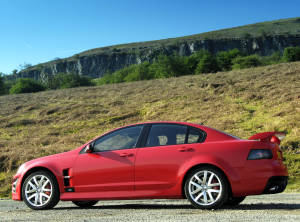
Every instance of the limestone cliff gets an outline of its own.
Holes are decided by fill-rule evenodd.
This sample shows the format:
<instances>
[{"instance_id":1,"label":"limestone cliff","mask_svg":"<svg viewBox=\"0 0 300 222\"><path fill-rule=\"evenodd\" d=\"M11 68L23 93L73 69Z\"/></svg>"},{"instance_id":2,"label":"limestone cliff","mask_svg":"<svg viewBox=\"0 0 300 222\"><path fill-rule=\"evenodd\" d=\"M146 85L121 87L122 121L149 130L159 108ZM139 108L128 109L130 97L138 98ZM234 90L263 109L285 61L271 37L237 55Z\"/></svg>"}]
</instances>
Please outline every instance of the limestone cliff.
<instances>
[{"instance_id":1,"label":"limestone cliff","mask_svg":"<svg viewBox=\"0 0 300 222\"><path fill-rule=\"evenodd\" d=\"M87 55L78 55L65 59L61 59L38 65L22 71L19 73L19 77L31 78L45 80L49 75L54 75L61 72L66 73L72 72L93 77L102 77L105 73L114 71L133 64L137 64L146 61L152 62L159 54L170 55L176 53L183 56L187 56L200 49L205 49L215 54L220 51L228 50L236 48L246 53L251 54L256 53L260 55L270 55L277 51L283 51L286 46L300 46L300 35L291 36L283 35L279 35L277 36L260 37L243 39L211 39L175 41L173 44L155 44L143 47L136 43L134 47L124 48L117 48L110 47L99 53L91 53Z\"/></svg>"},{"instance_id":2,"label":"limestone cliff","mask_svg":"<svg viewBox=\"0 0 300 222\"><path fill-rule=\"evenodd\" d=\"M20 72L17 77L24 77L45 80L50 76L61 72L66 74L71 72L94 77L101 77L106 73L115 71L129 65L136 64L146 61L152 62L159 54L167 55L178 54L183 56L187 56L200 49L205 49L214 54L220 51L229 50L236 48L248 54L270 55L277 51L283 52L284 48L290 46L300 46L300 18L292 18L254 24L227 29L177 38L127 44L92 49L75 55L71 57L52 61L34 66Z\"/></svg>"}]
</instances>

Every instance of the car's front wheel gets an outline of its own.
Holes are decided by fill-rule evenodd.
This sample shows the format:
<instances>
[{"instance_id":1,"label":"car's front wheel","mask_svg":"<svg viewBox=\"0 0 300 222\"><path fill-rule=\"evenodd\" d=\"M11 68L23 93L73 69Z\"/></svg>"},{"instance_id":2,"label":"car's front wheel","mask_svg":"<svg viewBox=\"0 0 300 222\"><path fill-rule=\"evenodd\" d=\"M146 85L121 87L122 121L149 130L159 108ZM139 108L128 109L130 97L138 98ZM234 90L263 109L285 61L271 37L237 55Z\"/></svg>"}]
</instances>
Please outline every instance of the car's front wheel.
<instances>
[{"instance_id":1,"label":"car's front wheel","mask_svg":"<svg viewBox=\"0 0 300 222\"><path fill-rule=\"evenodd\" d=\"M24 182L22 189L22 197L26 205L35 210L52 209L59 201L59 187L57 183L56 178L51 174L44 170L40 170L29 175Z\"/></svg>"},{"instance_id":2,"label":"car's front wheel","mask_svg":"<svg viewBox=\"0 0 300 222\"><path fill-rule=\"evenodd\" d=\"M226 179L222 173L218 170L212 167L208 166L203 166L205 167L200 167L192 171L187 177L185 184L185 192L186 196L192 204L194 206L197 208L206 209L213 209L219 207L227 201L228 195L228 187Z\"/></svg>"},{"instance_id":3,"label":"car's front wheel","mask_svg":"<svg viewBox=\"0 0 300 222\"><path fill-rule=\"evenodd\" d=\"M74 204L80 207L85 208L95 206L93 205L97 204L98 201L72 201Z\"/></svg>"}]
</instances>

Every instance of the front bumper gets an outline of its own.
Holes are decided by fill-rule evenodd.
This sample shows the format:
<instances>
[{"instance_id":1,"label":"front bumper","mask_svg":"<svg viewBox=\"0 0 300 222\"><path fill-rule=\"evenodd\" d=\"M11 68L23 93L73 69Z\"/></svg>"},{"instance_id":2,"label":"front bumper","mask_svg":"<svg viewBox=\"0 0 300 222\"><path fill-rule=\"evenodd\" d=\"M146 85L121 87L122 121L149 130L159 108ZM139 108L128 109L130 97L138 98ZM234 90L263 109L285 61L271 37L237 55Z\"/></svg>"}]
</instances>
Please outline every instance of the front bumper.
<instances>
[{"instance_id":1,"label":"front bumper","mask_svg":"<svg viewBox=\"0 0 300 222\"><path fill-rule=\"evenodd\" d=\"M12 200L22 201L21 200L21 177L19 177L15 176L13 179L12 188Z\"/></svg>"}]
</instances>

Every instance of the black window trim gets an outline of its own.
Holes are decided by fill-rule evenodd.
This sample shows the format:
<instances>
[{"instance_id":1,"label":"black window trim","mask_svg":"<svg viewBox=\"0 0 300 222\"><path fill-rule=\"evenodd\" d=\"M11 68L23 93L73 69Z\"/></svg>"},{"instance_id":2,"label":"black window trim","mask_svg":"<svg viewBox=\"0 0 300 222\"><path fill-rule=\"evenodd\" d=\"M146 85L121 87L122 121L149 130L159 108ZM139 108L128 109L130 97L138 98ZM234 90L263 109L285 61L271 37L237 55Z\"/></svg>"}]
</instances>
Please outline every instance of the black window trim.
<instances>
[{"instance_id":1,"label":"black window trim","mask_svg":"<svg viewBox=\"0 0 300 222\"><path fill-rule=\"evenodd\" d=\"M145 145L147 141L148 137L152 124L144 124L140 137L137 143L136 148L141 148L145 147Z\"/></svg>"},{"instance_id":2,"label":"black window trim","mask_svg":"<svg viewBox=\"0 0 300 222\"><path fill-rule=\"evenodd\" d=\"M141 132L137 141L137 142L134 147L130 148L126 148L129 149L139 148L138 147L138 146L140 143L140 141L143 136L144 131L145 127L145 124L137 124L135 125L131 125L119 128L104 134L98 137L88 144L94 144L97 140L102 138L103 137L124 129L138 126L142 126ZM107 152L111 151L124 150L122 149L116 149L114 150L109 150L95 151L91 152L94 153ZM86 146L78 153L81 154L85 154L86 152L85 153Z\"/></svg>"},{"instance_id":3,"label":"black window trim","mask_svg":"<svg viewBox=\"0 0 300 222\"><path fill-rule=\"evenodd\" d=\"M188 133L187 136L187 140L185 141L186 143L184 144L189 144L202 143L206 140L206 136L207 136L206 132L203 130L192 126L188 126L189 128L189 129L188 131L190 131L190 129L192 129L202 134L202 138L199 138L197 142L193 143L188 143L188 140L189 132Z\"/></svg>"},{"instance_id":4,"label":"black window trim","mask_svg":"<svg viewBox=\"0 0 300 222\"><path fill-rule=\"evenodd\" d=\"M110 134L119 130L124 129L131 127L138 126L142 125L143 126L137 142L135 146L135 147L128 149L141 148L147 148L150 146L146 146L146 144L152 125L173 125L186 126L187 128L185 140L184 144L164 145L156 146L159 147L168 146L183 145L201 143L205 142L207 135L207 133L203 130L196 127L184 124L174 123L163 122L159 123L146 123L133 125L127 126L120 128L117 129L100 136L93 140L91 143L93 143L100 138ZM193 129L203 134L203 137L198 139L199 140L195 143L188 143L188 137L190 129ZM85 151L86 145L80 152L80 154L82 154L86 153ZM112 151L110 150L105 150L103 151L92 152L95 153ZM123 150L121 149L116 149L119 150Z\"/></svg>"},{"instance_id":5,"label":"black window trim","mask_svg":"<svg viewBox=\"0 0 300 222\"><path fill-rule=\"evenodd\" d=\"M174 123L163 122L161 123L151 123L145 124L144 129L146 129L142 131L143 135L141 136L143 137L140 142L139 146L136 146L136 148L147 148L150 146L146 146L147 141L150 131L151 127L154 125L176 125L183 126L187 127L184 144L180 144L166 145L155 146L155 147L172 146L185 145L192 144L201 143L205 142L207 134L204 130L200 129L199 128L184 124ZM200 137L196 143L188 143L188 137L190 129L194 129L194 130L199 132L203 135L201 139Z\"/></svg>"}]
</instances>

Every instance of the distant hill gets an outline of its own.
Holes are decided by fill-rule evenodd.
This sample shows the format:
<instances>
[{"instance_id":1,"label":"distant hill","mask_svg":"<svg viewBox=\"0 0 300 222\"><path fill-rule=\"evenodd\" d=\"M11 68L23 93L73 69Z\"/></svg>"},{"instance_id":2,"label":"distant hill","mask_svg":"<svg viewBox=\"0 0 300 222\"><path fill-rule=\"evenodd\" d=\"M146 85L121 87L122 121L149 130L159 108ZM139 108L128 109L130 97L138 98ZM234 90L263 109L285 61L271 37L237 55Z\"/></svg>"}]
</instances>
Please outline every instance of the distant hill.
<instances>
[{"instance_id":1,"label":"distant hill","mask_svg":"<svg viewBox=\"0 0 300 222\"><path fill-rule=\"evenodd\" d=\"M174 78L139 81L129 83L111 84L95 87L82 87L70 89L13 95L0 96L0 197L7 196L11 190L11 176L22 162L35 158L73 149L83 144L94 137L110 129L137 122L166 120L185 121L200 123L225 131L242 138L247 138L256 133L267 131L284 131L288 135L281 145L284 149L284 156L289 167L290 179L289 190L300 191L300 87L300 62L285 63L269 66L203 75L193 75Z\"/></svg>"},{"instance_id":2,"label":"distant hill","mask_svg":"<svg viewBox=\"0 0 300 222\"><path fill-rule=\"evenodd\" d=\"M200 49L205 49L214 54L220 51L225 51L236 48L248 54L270 55L277 51L282 52L286 46L300 46L300 17L297 18L285 19L265 22L248 25L204 33L181 37L153 41L132 43L105 47L88 50L68 58L54 60L34 66L20 72L18 77L25 77L44 80L50 75L54 75L60 72L67 73L73 72L82 75L87 75L93 77L102 77L105 73L115 71L129 65L136 64L146 61L152 62L159 54L170 55L176 53L183 56L187 56Z\"/></svg>"}]
</instances>

